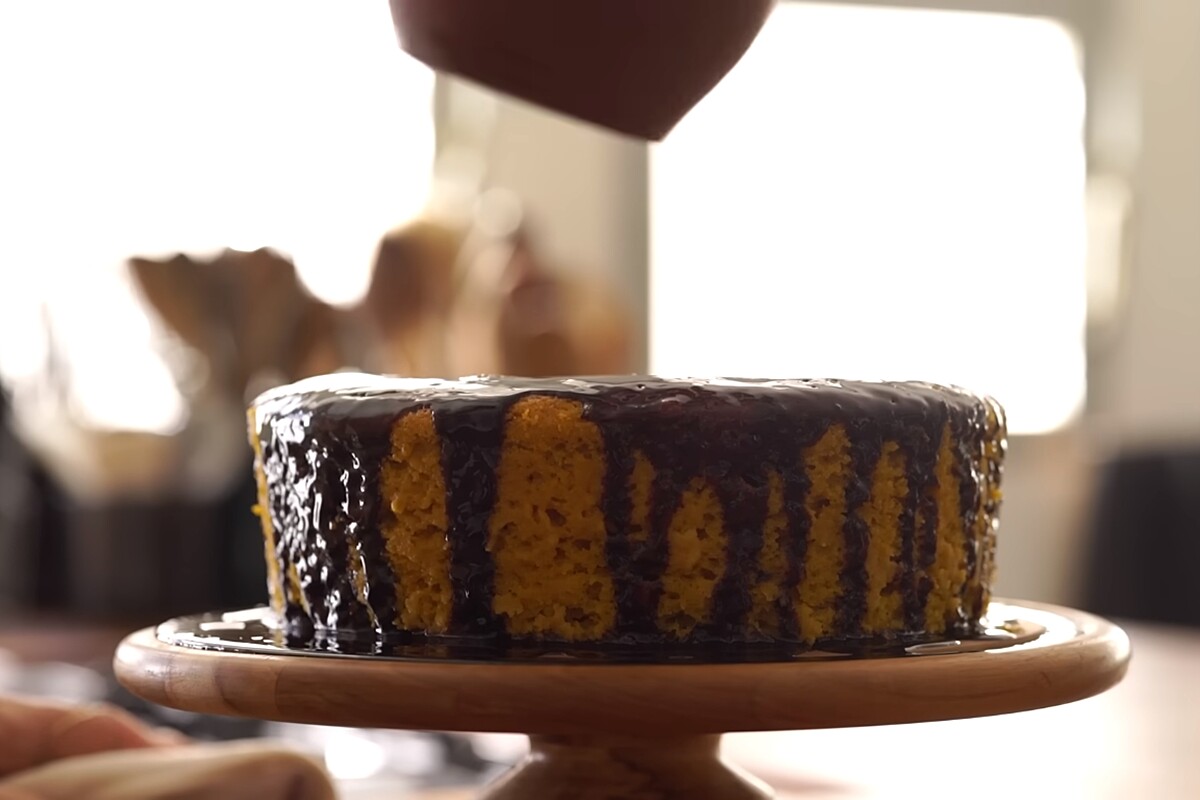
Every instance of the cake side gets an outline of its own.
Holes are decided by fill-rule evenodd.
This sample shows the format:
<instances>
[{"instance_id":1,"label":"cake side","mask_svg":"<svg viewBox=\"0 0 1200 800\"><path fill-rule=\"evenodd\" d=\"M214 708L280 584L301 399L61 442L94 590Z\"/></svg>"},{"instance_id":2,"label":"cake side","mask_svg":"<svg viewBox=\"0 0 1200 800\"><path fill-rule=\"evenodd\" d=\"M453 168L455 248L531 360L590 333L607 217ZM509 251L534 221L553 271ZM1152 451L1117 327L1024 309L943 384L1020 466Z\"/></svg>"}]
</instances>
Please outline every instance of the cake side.
<instances>
[{"instance_id":1,"label":"cake side","mask_svg":"<svg viewBox=\"0 0 1200 800\"><path fill-rule=\"evenodd\" d=\"M804 641L960 630L977 623L989 596L1004 440L1003 414L995 403L958 390L924 384L856 384L815 381L506 381L422 382L339 376L335 385L302 385L261 397L252 412L267 548L274 551L272 598L290 617L324 628L587 641Z\"/></svg>"},{"instance_id":2,"label":"cake side","mask_svg":"<svg viewBox=\"0 0 1200 800\"><path fill-rule=\"evenodd\" d=\"M288 601L283 572L285 565L276 553L276 540L272 516L269 511L269 490L266 472L263 468L262 448L257 419L257 410L253 405L247 412L249 439L254 457L254 470L256 485L257 501L252 510L254 514L260 521L264 543L264 556L266 561L269 605L276 614L281 615L285 613Z\"/></svg>"}]
</instances>

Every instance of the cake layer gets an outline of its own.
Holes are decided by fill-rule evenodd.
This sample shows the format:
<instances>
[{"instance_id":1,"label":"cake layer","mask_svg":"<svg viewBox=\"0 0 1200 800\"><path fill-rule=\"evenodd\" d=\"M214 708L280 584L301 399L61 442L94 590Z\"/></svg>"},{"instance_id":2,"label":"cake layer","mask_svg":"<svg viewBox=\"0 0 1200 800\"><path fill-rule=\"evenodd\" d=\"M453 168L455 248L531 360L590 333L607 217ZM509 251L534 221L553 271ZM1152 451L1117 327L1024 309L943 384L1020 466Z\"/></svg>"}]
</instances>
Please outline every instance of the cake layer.
<instances>
[{"instance_id":1,"label":"cake layer","mask_svg":"<svg viewBox=\"0 0 1200 800\"><path fill-rule=\"evenodd\" d=\"M991 579L1005 434L1003 413L995 402L961 390L929 384L808 381L613 379L538 380L486 378L436 382L339 373L267 392L250 409L273 606L300 628L599 642L816 640L947 632L975 625L986 606Z\"/></svg>"}]
</instances>

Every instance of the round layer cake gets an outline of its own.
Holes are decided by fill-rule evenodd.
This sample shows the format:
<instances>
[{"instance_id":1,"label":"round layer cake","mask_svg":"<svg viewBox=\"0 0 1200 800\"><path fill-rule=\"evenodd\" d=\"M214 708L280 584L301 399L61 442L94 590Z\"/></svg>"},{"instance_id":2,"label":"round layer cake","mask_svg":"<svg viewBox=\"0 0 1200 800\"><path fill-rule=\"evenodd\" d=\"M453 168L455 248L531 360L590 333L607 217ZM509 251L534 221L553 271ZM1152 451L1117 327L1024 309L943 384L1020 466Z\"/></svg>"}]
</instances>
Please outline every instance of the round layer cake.
<instances>
[{"instance_id":1,"label":"round layer cake","mask_svg":"<svg viewBox=\"0 0 1200 800\"><path fill-rule=\"evenodd\" d=\"M301 382L262 394L249 409L272 605L298 631L589 643L790 642L886 638L965 632L978 625L989 599L1006 425L998 403L960 389L923 383L875 383L804 380L670 380L646 377L543 380L478 377L445 382L338 373Z\"/></svg>"}]
</instances>

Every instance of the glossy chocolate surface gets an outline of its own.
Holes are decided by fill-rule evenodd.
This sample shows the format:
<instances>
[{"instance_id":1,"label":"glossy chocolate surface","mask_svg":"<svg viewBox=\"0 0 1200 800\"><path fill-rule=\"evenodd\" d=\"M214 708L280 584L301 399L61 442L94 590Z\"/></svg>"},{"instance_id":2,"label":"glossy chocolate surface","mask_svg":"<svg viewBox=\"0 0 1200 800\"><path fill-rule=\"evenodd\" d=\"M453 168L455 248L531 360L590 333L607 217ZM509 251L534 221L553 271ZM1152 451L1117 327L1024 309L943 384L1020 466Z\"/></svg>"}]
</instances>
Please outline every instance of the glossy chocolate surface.
<instances>
[{"instance_id":1,"label":"glossy chocolate surface","mask_svg":"<svg viewBox=\"0 0 1200 800\"><path fill-rule=\"evenodd\" d=\"M602 433L607 458L602 506L607 528L607 552L618 602L616 640L649 641L662 637L656 628L670 521L691 481L705 478L721 503L728 538L727 569L715 588L713 619L701 621L695 640L743 641L749 637L746 626L768 512L768 468L782 477L788 571L779 613L780 640L798 640L793 591L802 579L810 522L805 502L809 488L799 457L835 423L843 426L849 439L852 465L844 527L845 555L836 621L844 637L861 636L866 605L868 528L855 510L868 499L873 471L884 441L897 441L905 456L908 496L900 523L901 552L895 581L903 596L907 631L922 631L930 581L913 577L933 563L937 545L936 467L942 432L948 423L953 439L967 542L967 583L980 567L973 532L983 484L976 455L990 435L987 400L962 390L921 383L876 383L805 380L670 380L646 377L539 380L480 377L453 381L414 380L341 373L305 381L264 394L255 404L280 568L296 564L302 597L288 596L288 618L323 629L395 631L395 578L387 562L380 530L380 465L390 450L390 429L404 413L430 408L441 441L454 605L452 634L502 637L504 621L492 614L493 561L486 545L507 412L521 397L543 395L575 399ZM629 490L635 450L654 466L648 537L635 543L627 536L632 505ZM983 613L981 597L959 609L951 629L968 629ZM357 559L366 578L366 603L355 593L348 559Z\"/></svg>"},{"instance_id":2,"label":"glossy chocolate surface","mask_svg":"<svg viewBox=\"0 0 1200 800\"><path fill-rule=\"evenodd\" d=\"M542 642L514 642L366 636L356 632L329 632L307 637L288 636L268 608L174 618L158 626L155 634L160 641L177 646L216 651L288 656L388 659L412 662L535 664L543 663L582 664L631 664L664 663L675 664L760 663L866 658L929 657L999 649L1038 640L1047 630L1042 624L1019 617L1020 610L993 602L987 619L969 636L957 640L942 636L916 635L892 639L830 642L811 647L772 642L733 649L722 645L664 645L652 647L605 644L583 645ZM1016 616L1002 616L1011 610Z\"/></svg>"}]
</instances>

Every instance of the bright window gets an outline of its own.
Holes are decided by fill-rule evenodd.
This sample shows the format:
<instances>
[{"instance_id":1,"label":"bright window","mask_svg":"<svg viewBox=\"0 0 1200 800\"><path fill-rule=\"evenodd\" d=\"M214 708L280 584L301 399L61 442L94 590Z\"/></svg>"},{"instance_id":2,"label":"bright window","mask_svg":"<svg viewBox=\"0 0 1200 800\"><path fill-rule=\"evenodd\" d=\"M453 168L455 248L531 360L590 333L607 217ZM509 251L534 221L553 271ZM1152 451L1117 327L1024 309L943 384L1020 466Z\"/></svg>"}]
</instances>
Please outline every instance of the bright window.
<instances>
[{"instance_id":1,"label":"bright window","mask_svg":"<svg viewBox=\"0 0 1200 800\"><path fill-rule=\"evenodd\" d=\"M365 290L374 247L385 230L414 216L428 199L434 143L432 72L400 52L386 3L297 0L212 1L180 0L30 0L0 4L0 221L0 372L16 384L43 370L46 350L39 310L44 303L71 375L71 399L84 422L102 427L167 430L177 425L183 406L151 345L152 329L122 275L128 256L269 246L289 254L313 292L332 302L352 301Z\"/></svg>"},{"instance_id":2,"label":"bright window","mask_svg":"<svg viewBox=\"0 0 1200 800\"><path fill-rule=\"evenodd\" d=\"M995 395L1007 408L1014 433L1043 433L1068 423L1084 399L1084 94L1077 43L1065 28L1049 20L989 14L787 3L780 6L743 61L652 154L651 369L661 374L917 379L954 383Z\"/></svg>"}]
</instances>

